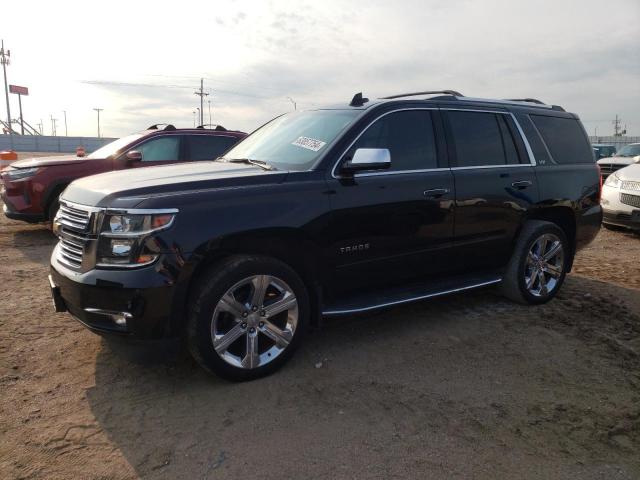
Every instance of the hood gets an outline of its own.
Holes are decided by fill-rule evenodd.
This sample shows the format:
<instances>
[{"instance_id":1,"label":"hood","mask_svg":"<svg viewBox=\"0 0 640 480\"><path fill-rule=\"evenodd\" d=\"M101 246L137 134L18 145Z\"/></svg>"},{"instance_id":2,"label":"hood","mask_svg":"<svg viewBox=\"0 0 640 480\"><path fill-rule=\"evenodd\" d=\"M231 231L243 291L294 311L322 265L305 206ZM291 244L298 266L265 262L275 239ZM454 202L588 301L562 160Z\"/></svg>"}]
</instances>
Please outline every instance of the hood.
<instances>
[{"instance_id":1,"label":"hood","mask_svg":"<svg viewBox=\"0 0 640 480\"><path fill-rule=\"evenodd\" d=\"M45 167L59 165L78 163L89 160L85 157L78 157L74 155L62 155L60 156L38 157L16 161L11 163L10 166L16 168L22 168Z\"/></svg>"},{"instance_id":2,"label":"hood","mask_svg":"<svg viewBox=\"0 0 640 480\"><path fill-rule=\"evenodd\" d=\"M620 180L625 181L640 181L640 164L634 164L633 164L616 171L615 174Z\"/></svg>"},{"instance_id":3,"label":"hood","mask_svg":"<svg viewBox=\"0 0 640 480\"><path fill-rule=\"evenodd\" d=\"M139 168L108 172L76 180L69 185L62 195L64 200L90 206L126 208L132 208L148 197L185 193L195 190L244 186L265 183L280 183L286 177L287 171L267 171L258 166L214 161L203 161L171 165Z\"/></svg>"},{"instance_id":4,"label":"hood","mask_svg":"<svg viewBox=\"0 0 640 480\"><path fill-rule=\"evenodd\" d=\"M602 158L597 161L598 164L623 164L627 165L635 163L634 158L635 157L631 157L611 156L613 157L608 157Z\"/></svg>"}]
</instances>

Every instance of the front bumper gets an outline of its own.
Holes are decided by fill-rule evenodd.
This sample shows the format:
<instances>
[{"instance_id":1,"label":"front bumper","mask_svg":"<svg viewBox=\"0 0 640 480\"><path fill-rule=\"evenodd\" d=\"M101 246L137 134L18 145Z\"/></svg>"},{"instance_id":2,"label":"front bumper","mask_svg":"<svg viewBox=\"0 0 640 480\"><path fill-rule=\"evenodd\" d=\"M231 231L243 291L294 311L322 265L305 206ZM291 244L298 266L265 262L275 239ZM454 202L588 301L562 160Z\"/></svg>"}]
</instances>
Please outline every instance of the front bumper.
<instances>
[{"instance_id":1,"label":"front bumper","mask_svg":"<svg viewBox=\"0 0 640 480\"><path fill-rule=\"evenodd\" d=\"M623 190L619 188L604 185L602 193L603 219L603 223L629 228L635 230L640 230L640 225L639 214L634 212L640 211L640 208L628 204L623 202L621 196L626 195L630 197L634 197L638 196L638 191L632 190Z\"/></svg>"},{"instance_id":2,"label":"front bumper","mask_svg":"<svg viewBox=\"0 0 640 480\"><path fill-rule=\"evenodd\" d=\"M44 214L39 214L19 212L15 211L13 206L8 199L2 198L3 204L3 212L7 218L14 220L18 220L23 221L30 223L37 223L45 221L45 217Z\"/></svg>"},{"instance_id":3,"label":"front bumper","mask_svg":"<svg viewBox=\"0 0 640 480\"><path fill-rule=\"evenodd\" d=\"M113 270L93 270L83 273L71 271L55 259L55 250L51 260L50 278L54 300L58 300L57 309L65 309L75 318L89 329L97 333L105 333L131 336L142 339L154 339L172 336L172 306L175 290L175 284L165 270L162 261L148 267L129 271Z\"/></svg>"},{"instance_id":4,"label":"front bumper","mask_svg":"<svg viewBox=\"0 0 640 480\"><path fill-rule=\"evenodd\" d=\"M605 211L603 221L606 224L624 227L636 231L640 231L640 214L633 215L632 213L615 211Z\"/></svg>"}]
</instances>

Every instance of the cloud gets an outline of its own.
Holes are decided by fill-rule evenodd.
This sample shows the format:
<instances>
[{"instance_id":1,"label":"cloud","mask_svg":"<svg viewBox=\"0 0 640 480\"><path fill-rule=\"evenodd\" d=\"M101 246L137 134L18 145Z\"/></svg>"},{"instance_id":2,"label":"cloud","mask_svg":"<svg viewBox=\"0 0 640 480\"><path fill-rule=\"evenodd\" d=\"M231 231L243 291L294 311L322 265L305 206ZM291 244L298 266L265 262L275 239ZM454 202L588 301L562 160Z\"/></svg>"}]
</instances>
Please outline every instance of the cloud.
<instances>
[{"instance_id":1,"label":"cloud","mask_svg":"<svg viewBox=\"0 0 640 480\"><path fill-rule=\"evenodd\" d=\"M468 1L407 0L393 3L383 0L343 2L336 0L315 1L183 2L182 8L155 15L153 22L136 23L136 34L106 37L92 36L79 41L76 31L55 27L59 9L44 3L41 22L36 18L28 39L20 32L21 43L10 45L17 55L9 74L25 68L24 58L30 58L25 83L33 88L33 116L47 118L50 111L71 110L75 128L91 133L94 129L93 106L104 106L105 130L119 136L152 123L167 121L189 126L200 99L193 94L203 76L215 116L222 123L249 131L270 118L293 108L287 97L293 97L300 108L312 108L329 103L346 102L360 90L371 98L402 92L438 88L456 89L467 95L495 98L536 97L579 113L589 130L608 131L615 113L622 116L630 132L640 133L640 4L634 0L611 0L605 9L598 0L514 2L504 0ZM54 58L41 48L53 34L67 55ZM93 29L107 28L120 18L110 11L92 20ZM132 17L148 14L144 6L130 4ZM86 80L102 82L87 85Z\"/></svg>"}]
</instances>

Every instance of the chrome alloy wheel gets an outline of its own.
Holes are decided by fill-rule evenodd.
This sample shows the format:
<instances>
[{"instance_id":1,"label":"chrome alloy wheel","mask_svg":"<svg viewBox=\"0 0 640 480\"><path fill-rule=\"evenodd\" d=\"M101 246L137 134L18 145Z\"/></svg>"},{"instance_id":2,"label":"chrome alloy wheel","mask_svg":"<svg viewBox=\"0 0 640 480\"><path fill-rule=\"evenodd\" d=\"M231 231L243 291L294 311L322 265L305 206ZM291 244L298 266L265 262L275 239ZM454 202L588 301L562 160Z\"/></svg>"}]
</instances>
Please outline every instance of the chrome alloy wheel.
<instances>
[{"instance_id":1,"label":"chrome alloy wheel","mask_svg":"<svg viewBox=\"0 0 640 480\"><path fill-rule=\"evenodd\" d=\"M266 365L279 356L288 346L292 340L298 323L298 302L290 286L279 278L267 275L255 275L244 279L229 288L219 301L214 311L211 326L211 334L214 350L226 363L239 368L252 369Z\"/></svg>"},{"instance_id":2,"label":"chrome alloy wheel","mask_svg":"<svg viewBox=\"0 0 640 480\"><path fill-rule=\"evenodd\" d=\"M529 293L537 297L544 297L550 294L557 286L563 272L564 264L564 252L561 240L555 235L547 232L535 240L531 246L528 253L525 266L525 284Z\"/></svg>"}]
</instances>

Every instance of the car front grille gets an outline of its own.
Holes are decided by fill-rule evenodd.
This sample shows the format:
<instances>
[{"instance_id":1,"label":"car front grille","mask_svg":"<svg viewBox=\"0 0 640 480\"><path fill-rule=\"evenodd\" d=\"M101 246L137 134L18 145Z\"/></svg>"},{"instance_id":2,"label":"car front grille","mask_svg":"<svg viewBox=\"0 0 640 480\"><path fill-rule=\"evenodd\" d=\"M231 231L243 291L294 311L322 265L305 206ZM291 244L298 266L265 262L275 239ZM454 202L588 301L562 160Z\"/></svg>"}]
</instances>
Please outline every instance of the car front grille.
<instances>
[{"instance_id":1,"label":"car front grille","mask_svg":"<svg viewBox=\"0 0 640 480\"><path fill-rule=\"evenodd\" d=\"M627 205L635 207L640 208L640 196L631 194L621 193L620 196L620 202Z\"/></svg>"},{"instance_id":2,"label":"car front grille","mask_svg":"<svg viewBox=\"0 0 640 480\"><path fill-rule=\"evenodd\" d=\"M632 181L623 181L621 185L621 189L624 190L631 190L640 191L640 182Z\"/></svg>"},{"instance_id":3,"label":"car front grille","mask_svg":"<svg viewBox=\"0 0 640 480\"><path fill-rule=\"evenodd\" d=\"M67 231L60 236L58 255L58 260L64 264L75 269L81 269L84 253L84 243L80 237L75 240Z\"/></svg>"},{"instance_id":4,"label":"car front grille","mask_svg":"<svg viewBox=\"0 0 640 480\"><path fill-rule=\"evenodd\" d=\"M602 176L605 178L616 171L626 166L628 166L623 164L607 163L602 163L600 164L599 164Z\"/></svg>"},{"instance_id":5,"label":"car front grille","mask_svg":"<svg viewBox=\"0 0 640 480\"><path fill-rule=\"evenodd\" d=\"M92 243L95 243L95 226L97 222L97 212L101 209L76 204L61 200L59 210L54 221L57 225L56 232L59 238L59 242L56 255L57 260L64 265L76 271L85 271L91 268L87 259L87 254Z\"/></svg>"},{"instance_id":6,"label":"car front grille","mask_svg":"<svg viewBox=\"0 0 640 480\"><path fill-rule=\"evenodd\" d=\"M57 217L57 221L62 225L76 231L86 232L89 225L91 214L90 210L85 210L80 206L74 204L73 206L67 202L60 202L60 208Z\"/></svg>"}]
</instances>

